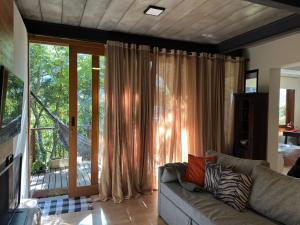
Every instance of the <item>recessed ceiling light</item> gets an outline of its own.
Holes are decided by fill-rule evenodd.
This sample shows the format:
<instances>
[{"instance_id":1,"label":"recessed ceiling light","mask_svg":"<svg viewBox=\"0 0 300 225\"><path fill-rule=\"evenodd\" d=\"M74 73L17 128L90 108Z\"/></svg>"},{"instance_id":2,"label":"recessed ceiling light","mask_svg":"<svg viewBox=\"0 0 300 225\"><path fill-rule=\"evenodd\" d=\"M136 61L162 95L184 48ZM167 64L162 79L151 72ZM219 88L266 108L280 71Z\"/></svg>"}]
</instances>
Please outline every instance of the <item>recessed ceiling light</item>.
<instances>
[{"instance_id":1,"label":"recessed ceiling light","mask_svg":"<svg viewBox=\"0 0 300 225\"><path fill-rule=\"evenodd\" d=\"M151 5L149 6L148 6L144 12L144 14L154 16L158 16L164 12L165 10L165 8Z\"/></svg>"}]
</instances>

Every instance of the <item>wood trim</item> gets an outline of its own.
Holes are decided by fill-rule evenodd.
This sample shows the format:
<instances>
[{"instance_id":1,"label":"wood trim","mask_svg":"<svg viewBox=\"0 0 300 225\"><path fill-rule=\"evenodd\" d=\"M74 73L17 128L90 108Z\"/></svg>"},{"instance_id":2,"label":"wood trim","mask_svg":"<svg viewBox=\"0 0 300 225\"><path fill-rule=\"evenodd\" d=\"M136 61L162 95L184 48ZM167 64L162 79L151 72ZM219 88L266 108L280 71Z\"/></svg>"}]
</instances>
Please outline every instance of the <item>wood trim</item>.
<instances>
[{"instance_id":1,"label":"wood trim","mask_svg":"<svg viewBox=\"0 0 300 225\"><path fill-rule=\"evenodd\" d=\"M77 168L77 118L77 63L77 53L75 49L71 46L70 45L69 56L69 125L69 135L70 133L69 142L69 178L68 176L69 182L69 196L74 197L76 196ZM73 119L75 124L71 124Z\"/></svg>"},{"instance_id":2,"label":"wood trim","mask_svg":"<svg viewBox=\"0 0 300 225\"><path fill-rule=\"evenodd\" d=\"M99 70L92 69L92 74L92 131L93 129L92 136L92 149L91 158L92 166L91 177L91 181L92 185L94 185L98 184L98 157L99 135ZM92 55L92 67L95 68L99 68L99 56Z\"/></svg>"},{"instance_id":3,"label":"wood trim","mask_svg":"<svg viewBox=\"0 0 300 225\"><path fill-rule=\"evenodd\" d=\"M160 48L173 49L179 49L188 51L203 52L218 53L218 46L214 44L206 44L191 42L184 41L174 40L143 35L139 35L120 32L112 31L106 31L98 29L85 28L77 26L72 26L68 25L51 23L24 19L24 22L27 29L28 33L36 35L68 39L79 40L87 42L105 43L109 40L119 41L129 43L135 43L141 45L146 45L155 46Z\"/></svg>"},{"instance_id":4,"label":"wood trim","mask_svg":"<svg viewBox=\"0 0 300 225\"><path fill-rule=\"evenodd\" d=\"M91 137L91 186L77 187L77 119L77 92L78 84L77 61L77 53L92 54L92 68L99 68L99 56L104 55L104 51L100 49L95 49L88 47L78 46L74 46L70 45L70 53L69 51L70 59L70 67L69 71L70 81L70 98L69 102L70 114L70 145L69 164L70 162L69 171L69 195L73 197L96 194L98 193L98 155L99 133L99 70L92 70L92 129L93 131ZM76 118L75 119L75 126L72 126L72 117Z\"/></svg>"},{"instance_id":5,"label":"wood trim","mask_svg":"<svg viewBox=\"0 0 300 225\"><path fill-rule=\"evenodd\" d=\"M258 4L264 5L269 7L276 8L281 10L285 10L297 13L300 13L300 4L299 0L245 0L247 1Z\"/></svg>"},{"instance_id":6,"label":"wood trim","mask_svg":"<svg viewBox=\"0 0 300 225\"><path fill-rule=\"evenodd\" d=\"M74 195L70 196L70 193L69 196L72 197L85 196L89 196L94 195L98 193L98 185L96 184L94 185L81 187L77 187L75 192Z\"/></svg>"},{"instance_id":7,"label":"wood trim","mask_svg":"<svg viewBox=\"0 0 300 225\"><path fill-rule=\"evenodd\" d=\"M46 36L29 34L28 37L29 42L33 43L48 44L64 46L72 46L74 47L84 49L82 50L90 49L89 51L95 54L104 55L105 48L104 44L100 43L90 42L75 40L63 38L58 38Z\"/></svg>"},{"instance_id":8,"label":"wood trim","mask_svg":"<svg viewBox=\"0 0 300 225\"><path fill-rule=\"evenodd\" d=\"M247 46L250 44L255 43L259 41L277 37L284 34L290 33L296 31L300 28L300 15L296 14L292 14L294 15L289 16L266 25L250 31L232 38L224 41L219 44L219 51L224 54Z\"/></svg>"}]
</instances>

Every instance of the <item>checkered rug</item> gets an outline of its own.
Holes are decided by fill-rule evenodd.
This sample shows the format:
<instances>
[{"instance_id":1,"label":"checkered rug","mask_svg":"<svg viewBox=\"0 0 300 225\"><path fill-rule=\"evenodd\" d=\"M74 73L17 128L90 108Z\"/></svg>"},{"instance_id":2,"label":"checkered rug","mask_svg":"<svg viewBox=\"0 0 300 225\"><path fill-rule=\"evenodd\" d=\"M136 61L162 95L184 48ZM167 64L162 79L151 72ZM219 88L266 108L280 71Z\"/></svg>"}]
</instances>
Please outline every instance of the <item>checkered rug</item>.
<instances>
[{"instance_id":1,"label":"checkered rug","mask_svg":"<svg viewBox=\"0 0 300 225\"><path fill-rule=\"evenodd\" d=\"M93 210L92 202L90 198L84 197L73 198L69 198L66 196L56 196L58 197L43 198L39 199L38 202L38 206L40 207L42 214L42 216L55 215L67 213L85 211L89 210Z\"/></svg>"}]
</instances>

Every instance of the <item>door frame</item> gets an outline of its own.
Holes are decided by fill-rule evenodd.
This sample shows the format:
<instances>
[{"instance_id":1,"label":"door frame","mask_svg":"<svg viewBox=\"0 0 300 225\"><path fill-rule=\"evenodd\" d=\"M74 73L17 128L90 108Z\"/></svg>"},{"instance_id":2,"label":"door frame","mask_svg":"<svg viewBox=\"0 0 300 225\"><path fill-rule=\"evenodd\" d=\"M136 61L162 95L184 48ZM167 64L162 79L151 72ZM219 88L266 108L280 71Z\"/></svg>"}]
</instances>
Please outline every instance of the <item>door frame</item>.
<instances>
[{"instance_id":1,"label":"door frame","mask_svg":"<svg viewBox=\"0 0 300 225\"><path fill-rule=\"evenodd\" d=\"M28 34L28 50L29 48L29 44L32 43L46 44L55 45L65 46L69 47L69 61L70 59L70 53L71 47L81 49L89 52L89 54L93 54L103 56L105 51L105 46L103 43L89 42L72 39L63 38L59 38L47 36L40 35ZM73 196L85 195L90 191L83 186L82 190L78 190L70 188L70 182L68 185L68 190L63 190L65 194L73 194ZM28 107L28 143L31 143L31 139L30 124L30 108ZM29 106L30 103L30 94L29 96L30 88L30 80L28 79L28 93L27 100ZM29 157L28 158L29 162L28 171L28 179L30 180L31 168ZM98 189L97 184L94 183L93 192L97 193ZM91 155L91 159L98 163L98 158ZM31 154L32 148L31 144L29 144L29 149L28 154ZM95 174L90 176L97 177L98 169ZM49 191L41 191L47 195L49 194ZM91 103L94 104L100 104L100 102L98 101ZM30 70L28 63L28 77L30 76L29 70ZM30 182L29 182L28 186L28 190L30 190ZM69 78L72 72L69 69ZM69 173L68 180L70 177L70 166L69 169ZM70 156L69 159L69 164L75 162L70 162ZM97 106L98 110L99 110L99 105ZM92 123L96 123L93 120ZM95 95L96 93L92 93ZM69 82L70 84L70 78ZM99 83L98 86L99 89ZM76 186L76 180L75 183ZM70 60L69 63L70 65Z\"/></svg>"},{"instance_id":2,"label":"door frame","mask_svg":"<svg viewBox=\"0 0 300 225\"><path fill-rule=\"evenodd\" d=\"M98 192L98 159L99 137L99 108L100 104L99 93L99 70L95 68L99 68L99 57L104 55L104 48L98 48L86 46L78 46L70 45L69 49L69 115L70 126L69 127L70 131L69 144L69 182L68 191L70 197L87 196L99 193ZM88 54L92 55L92 124L91 147L91 185L87 186L77 187L77 89L78 85L77 62L77 54L79 53Z\"/></svg>"}]
</instances>

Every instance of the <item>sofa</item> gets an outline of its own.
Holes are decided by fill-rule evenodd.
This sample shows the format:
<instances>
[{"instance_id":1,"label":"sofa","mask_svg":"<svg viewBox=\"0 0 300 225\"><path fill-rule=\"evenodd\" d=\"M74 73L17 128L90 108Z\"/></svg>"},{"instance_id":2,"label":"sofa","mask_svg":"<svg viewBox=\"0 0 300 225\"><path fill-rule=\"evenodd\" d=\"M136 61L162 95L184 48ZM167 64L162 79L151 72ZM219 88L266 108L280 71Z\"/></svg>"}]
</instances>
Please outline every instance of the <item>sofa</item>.
<instances>
[{"instance_id":1,"label":"sofa","mask_svg":"<svg viewBox=\"0 0 300 225\"><path fill-rule=\"evenodd\" d=\"M207 154L216 155L218 158L218 163L225 167L229 167L237 172L252 175L253 183L247 209L241 212L237 211L214 197L211 193L203 191L199 192L188 191L181 186L178 181L166 182L161 182L161 177L164 171L165 166L160 167L158 171L158 214L168 225L264 225L284 224L291 225L300 225L300 180L280 174L268 168L269 164L265 161L257 160L242 159L220 153L211 151Z\"/></svg>"}]
</instances>

